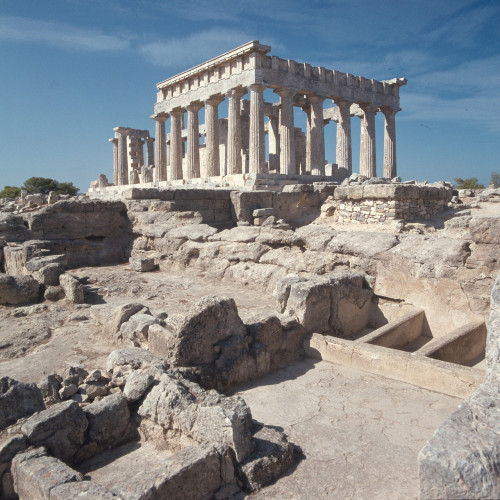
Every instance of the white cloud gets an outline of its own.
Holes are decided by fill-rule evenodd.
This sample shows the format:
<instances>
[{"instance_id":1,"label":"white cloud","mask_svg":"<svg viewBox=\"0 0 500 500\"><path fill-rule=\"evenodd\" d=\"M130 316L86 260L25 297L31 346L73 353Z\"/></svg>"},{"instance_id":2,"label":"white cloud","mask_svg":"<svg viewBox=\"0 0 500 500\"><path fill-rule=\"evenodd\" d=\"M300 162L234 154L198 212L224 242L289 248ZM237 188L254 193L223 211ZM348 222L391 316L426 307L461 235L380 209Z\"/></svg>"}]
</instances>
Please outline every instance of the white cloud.
<instances>
[{"instance_id":1,"label":"white cloud","mask_svg":"<svg viewBox=\"0 0 500 500\"><path fill-rule=\"evenodd\" d=\"M77 49L87 51L113 51L127 49L130 45L130 40L124 37L102 34L95 30L78 28L67 24L37 20L23 17L0 15L0 40L11 42L28 42L41 44L45 44L62 48Z\"/></svg>"}]
</instances>

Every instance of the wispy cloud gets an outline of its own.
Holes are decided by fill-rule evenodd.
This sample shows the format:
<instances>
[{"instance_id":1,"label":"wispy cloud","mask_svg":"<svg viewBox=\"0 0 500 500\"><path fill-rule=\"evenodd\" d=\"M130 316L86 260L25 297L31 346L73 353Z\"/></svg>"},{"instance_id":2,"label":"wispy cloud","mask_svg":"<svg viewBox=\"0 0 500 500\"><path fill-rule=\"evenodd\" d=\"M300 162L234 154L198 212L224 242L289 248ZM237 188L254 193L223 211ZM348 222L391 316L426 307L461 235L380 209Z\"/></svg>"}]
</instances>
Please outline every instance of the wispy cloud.
<instances>
[{"instance_id":1,"label":"wispy cloud","mask_svg":"<svg viewBox=\"0 0 500 500\"><path fill-rule=\"evenodd\" d=\"M214 28L209 30L192 34L185 37L177 38L173 38L164 41L160 40L143 44L139 50L150 62L168 68L174 68L178 66L186 67L200 63L227 51L252 39L251 35L236 30L228 29L218 29Z\"/></svg>"},{"instance_id":2,"label":"wispy cloud","mask_svg":"<svg viewBox=\"0 0 500 500\"><path fill-rule=\"evenodd\" d=\"M11 42L28 42L40 44L45 44L62 48L76 49L87 51L113 51L127 49L130 45L130 39L122 36L118 36L103 34L95 30L78 28L78 27L66 24L32 19L24 17L0 15L0 40Z\"/></svg>"}]
</instances>

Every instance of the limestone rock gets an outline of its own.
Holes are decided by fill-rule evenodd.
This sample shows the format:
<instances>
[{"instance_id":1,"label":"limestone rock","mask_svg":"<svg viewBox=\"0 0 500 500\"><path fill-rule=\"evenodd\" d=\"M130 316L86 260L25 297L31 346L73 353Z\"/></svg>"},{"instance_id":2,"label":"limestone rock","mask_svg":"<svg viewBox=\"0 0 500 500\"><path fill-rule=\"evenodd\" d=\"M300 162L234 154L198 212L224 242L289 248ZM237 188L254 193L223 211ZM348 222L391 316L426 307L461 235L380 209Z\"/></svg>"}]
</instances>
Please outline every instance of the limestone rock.
<instances>
[{"instance_id":1,"label":"limestone rock","mask_svg":"<svg viewBox=\"0 0 500 500\"><path fill-rule=\"evenodd\" d=\"M33 273L33 277L41 284L48 286L55 286L59 285L59 276L64 273L64 269L63 265L55 263L51 263L41 268Z\"/></svg>"},{"instance_id":2,"label":"limestone rock","mask_svg":"<svg viewBox=\"0 0 500 500\"><path fill-rule=\"evenodd\" d=\"M145 369L152 367L157 367L161 370L166 370L168 366L163 359L150 352L140 348L126 348L124 349L118 349L111 352L107 360L106 369L109 374L114 377L122 377L128 375L132 370Z\"/></svg>"},{"instance_id":3,"label":"limestone rock","mask_svg":"<svg viewBox=\"0 0 500 500\"><path fill-rule=\"evenodd\" d=\"M136 370L131 373L126 382L123 391L123 395L128 402L133 402L139 400L144 394L154 381L154 378L152 374L146 371Z\"/></svg>"},{"instance_id":4,"label":"limestone rock","mask_svg":"<svg viewBox=\"0 0 500 500\"><path fill-rule=\"evenodd\" d=\"M500 442L498 438L500 417L500 392L497 384L487 384L481 386L471 397L467 398L439 428L419 453L418 458L421 498L459 498L463 499L500 498L500 483L499 479L500 461Z\"/></svg>"},{"instance_id":5,"label":"limestone rock","mask_svg":"<svg viewBox=\"0 0 500 500\"><path fill-rule=\"evenodd\" d=\"M132 316L140 311L143 311L143 313L149 313L149 309L142 304L138 303L129 303L122 305L115 308L109 325L109 330L111 333L113 335L120 331L121 325L129 320Z\"/></svg>"},{"instance_id":6,"label":"limestone rock","mask_svg":"<svg viewBox=\"0 0 500 500\"><path fill-rule=\"evenodd\" d=\"M0 304L11 305L29 304L30 303L37 302L39 298L39 283L31 276L13 276L0 274Z\"/></svg>"},{"instance_id":7,"label":"limestone rock","mask_svg":"<svg viewBox=\"0 0 500 500\"><path fill-rule=\"evenodd\" d=\"M42 447L19 454L15 457L12 463L12 471L16 493L19 495L20 500L36 499L45 500L50 500L52 496L50 491L58 485L78 481L82 481L82 475L65 464L56 458L47 455Z\"/></svg>"},{"instance_id":8,"label":"limestone rock","mask_svg":"<svg viewBox=\"0 0 500 500\"><path fill-rule=\"evenodd\" d=\"M134 271L141 272L152 272L155 268L155 263L153 258L143 257L129 257L129 263L131 267Z\"/></svg>"},{"instance_id":9,"label":"limestone rock","mask_svg":"<svg viewBox=\"0 0 500 500\"><path fill-rule=\"evenodd\" d=\"M9 468L10 463L17 453L27 448L28 444L26 438L23 434L16 434L7 437L0 442L0 475L1 475L5 467Z\"/></svg>"},{"instance_id":10,"label":"limestone rock","mask_svg":"<svg viewBox=\"0 0 500 500\"><path fill-rule=\"evenodd\" d=\"M57 264L63 268L66 265L67 259L66 255L61 254L59 255L52 255L40 256L34 257L26 261L25 265L27 270L31 272L41 271L44 267Z\"/></svg>"},{"instance_id":11,"label":"limestone rock","mask_svg":"<svg viewBox=\"0 0 500 500\"><path fill-rule=\"evenodd\" d=\"M158 320L149 314L138 313L131 316L129 320L121 325L120 330L115 336L115 340L125 342L132 346L147 348L148 345L149 329L151 325L158 323Z\"/></svg>"},{"instance_id":12,"label":"limestone rock","mask_svg":"<svg viewBox=\"0 0 500 500\"><path fill-rule=\"evenodd\" d=\"M111 448L121 443L129 437L130 427L130 412L125 398L121 394L117 393L105 397L101 400L93 403L85 407L84 411L88 421L88 427L86 435L86 439L87 443L95 443L98 449L102 449Z\"/></svg>"},{"instance_id":13,"label":"limestone rock","mask_svg":"<svg viewBox=\"0 0 500 500\"><path fill-rule=\"evenodd\" d=\"M81 304L85 302L84 297L84 292L83 287L77 279L70 275L65 273L59 276L59 280L67 299L76 304Z\"/></svg>"},{"instance_id":14,"label":"limestone rock","mask_svg":"<svg viewBox=\"0 0 500 500\"><path fill-rule=\"evenodd\" d=\"M63 386L61 384L62 378L55 374L53 374L45 377L37 384L40 390L45 403L48 406L61 402L61 398L59 392Z\"/></svg>"},{"instance_id":15,"label":"limestone rock","mask_svg":"<svg viewBox=\"0 0 500 500\"><path fill-rule=\"evenodd\" d=\"M58 485L50 490L50 500L67 500L71 499L86 500L121 500L121 498L102 486L94 482L88 481L82 481L80 482L71 482Z\"/></svg>"},{"instance_id":16,"label":"limestone rock","mask_svg":"<svg viewBox=\"0 0 500 500\"><path fill-rule=\"evenodd\" d=\"M40 389L33 383L22 383L8 377L0 378L0 430L15 422L20 418L31 415L35 412L43 410L45 407Z\"/></svg>"},{"instance_id":17,"label":"limestone rock","mask_svg":"<svg viewBox=\"0 0 500 500\"><path fill-rule=\"evenodd\" d=\"M238 474L244 485L247 492L255 491L273 482L289 469L294 464L294 450L291 444L287 440L283 433L270 427L264 426L254 434L253 441L256 446L255 450L238 468Z\"/></svg>"},{"instance_id":18,"label":"limestone rock","mask_svg":"<svg viewBox=\"0 0 500 500\"><path fill-rule=\"evenodd\" d=\"M83 383L89 374L85 369L78 366L70 366L64 370L62 375L63 385L73 384L77 386Z\"/></svg>"},{"instance_id":19,"label":"limestone rock","mask_svg":"<svg viewBox=\"0 0 500 500\"><path fill-rule=\"evenodd\" d=\"M213 363L219 351L218 344L230 336L244 337L246 332L244 325L239 316L234 299L220 298L213 296L207 296L196 303L185 317L179 317L169 316L165 322L165 328L151 327L149 333L149 344L151 351L165 358L171 366L186 366Z\"/></svg>"},{"instance_id":20,"label":"limestone rock","mask_svg":"<svg viewBox=\"0 0 500 500\"><path fill-rule=\"evenodd\" d=\"M85 414L76 402L72 401L67 401L53 405L49 408L36 414L31 417L23 424L21 429L28 439L29 443L33 446L45 446L54 457L59 458L65 462L70 463L84 441L84 434L88 424Z\"/></svg>"},{"instance_id":21,"label":"limestone rock","mask_svg":"<svg viewBox=\"0 0 500 500\"><path fill-rule=\"evenodd\" d=\"M57 286L47 286L44 293L44 298L47 300L53 301L57 301L63 299L65 295L64 291L61 287Z\"/></svg>"}]
</instances>

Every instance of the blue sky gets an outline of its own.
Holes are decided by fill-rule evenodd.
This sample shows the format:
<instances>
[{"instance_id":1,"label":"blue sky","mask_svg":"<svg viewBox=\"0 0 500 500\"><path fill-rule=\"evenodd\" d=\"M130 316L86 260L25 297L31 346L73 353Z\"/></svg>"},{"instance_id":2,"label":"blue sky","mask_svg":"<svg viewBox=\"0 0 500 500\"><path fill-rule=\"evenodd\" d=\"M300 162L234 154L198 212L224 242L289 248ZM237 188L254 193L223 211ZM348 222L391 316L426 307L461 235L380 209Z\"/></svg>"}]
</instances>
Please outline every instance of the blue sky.
<instances>
[{"instance_id":1,"label":"blue sky","mask_svg":"<svg viewBox=\"0 0 500 500\"><path fill-rule=\"evenodd\" d=\"M232 0L200 1L120 0L0 0L0 185L20 185L31 175L72 182L84 191L101 172L112 178L112 146L108 141L116 125L148 129L154 134L154 124L150 117L156 97L156 83L252 39L271 46L273 55L381 80L396 77L408 77L408 85L401 89L401 112L397 115L398 173L406 180L451 180L455 177L474 177L487 184L492 171L500 172L500 1L438 0L343 0L321 1L286 0L239 2ZM377 115L377 169L381 176L383 147L382 117ZM327 126L327 161L334 161L334 125ZM353 144L359 137L359 119L352 118ZM358 146L354 144L353 155L356 163ZM296 111L296 125L302 124Z\"/></svg>"}]
</instances>

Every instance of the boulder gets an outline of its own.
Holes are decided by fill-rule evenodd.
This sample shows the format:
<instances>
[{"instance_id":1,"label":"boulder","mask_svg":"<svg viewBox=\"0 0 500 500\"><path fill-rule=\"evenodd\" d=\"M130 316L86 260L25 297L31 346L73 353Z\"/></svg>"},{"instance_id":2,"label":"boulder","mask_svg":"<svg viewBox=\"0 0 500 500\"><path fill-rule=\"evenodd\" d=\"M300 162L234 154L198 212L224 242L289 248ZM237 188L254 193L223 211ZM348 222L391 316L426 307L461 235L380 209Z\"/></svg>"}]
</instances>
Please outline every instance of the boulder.
<instances>
[{"instance_id":1,"label":"boulder","mask_svg":"<svg viewBox=\"0 0 500 500\"><path fill-rule=\"evenodd\" d=\"M41 392L44 402L48 406L61 402L61 398L59 392L62 388L61 382L62 378L56 374L52 374L45 377L37 384Z\"/></svg>"},{"instance_id":2,"label":"boulder","mask_svg":"<svg viewBox=\"0 0 500 500\"><path fill-rule=\"evenodd\" d=\"M77 279L70 275L66 273L59 276L60 285L63 289L67 299L76 304L81 304L85 302L84 295L84 291L83 287Z\"/></svg>"},{"instance_id":3,"label":"boulder","mask_svg":"<svg viewBox=\"0 0 500 500\"><path fill-rule=\"evenodd\" d=\"M45 407L40 389L33 383L22 383L8 377L4 377L0 379L0 430L22 418L31 415L36 412L44 409Z\"/></svg>"},{"instance_id":4,"label":"boulder","mask_svg":"<svg viewBox=\"0 0 500 500\"><path fill-rule=\"evenodd\" d=\"M26 437L22 434L13 434L15 435L10 435L3 439L0 443L0 477L6 469L10 468L10 463L17 453L26 449L28 445ZM1 493L1 486L0 491Z\"/></svg>"},{"instance_id":5,"label":"boulder","mask_svg":"<svg viewBox=\"0 0 500 500\"><path fill-rule=\"evenodd\" d=\"M57 286L47 286L44 293L44 297L46 300L53 301L57 301L63 299L65 295L64 291L61 287Z\"/></svg>"},{"instance_id":6,"label":"boulder","mask_svg":"<svg viewBox=\"0 0 500 500\"><path fill-rule=\"evenodd\" d=\"M63 270L67 262L67 257L63 253L58 255L50 255L36 256L27 260L25 266L28 271L33 272L39 271L45 267L49 265L57 264L63 268Z\"/></svg>"},{"instance_id":7,"label":"boulder","mask_svg":"<svg viewBox=\"0 0 500 500\"><path fill-rule=\"evenodd\" d=\"M238 314L235 302L230 298L220 298L213 296L208 296L195 303L186 316L169 316L165 323L165 328L156 326L149 328L149 346L151 351L165 358L171 366L185 366L209 364L214 362L220 351L220 343L230 337L244 337L246 333L244 325Z\"/></svg>"},{"instance_id":8,"label":"boulder","mask_svg":"<svg viewBox=\"0 0 500 500\"><path fill-rule=\"evenodd\" d=\"M158 320L150 314L139 313L132 315L129 320L121 325L120 330L115 336L115 341L124 342L131 346L147 348L149 335L149 329L151 325L158 323Z\"/></svg>"},{"instance_id":9,"label":"boulder","mask_svg":"<svg viewBox=\"0 0 500 500\"><path fill-rule=\"evenodd\" d=\"M129 320L132 316L140 311L144 313L149 313L149 309L142 304L138 303L128 303L123 305L117 306L114 310L109 325L109 331L113 336L120 331L121 325Z\"/></svg>"},{"instance_id":10,"label":"boulder","mask_svg":"<svg viewBox=\"0 0 500 500\"><path fill-rule=\"evenodd\" d=\"M39 297L39 283L31 276L13 276L0 274L0 304L9 305L17 305L33 303L38 301Z\"/></svg>"},{"instance_id":11,"label":"boulder","mask_svg":"<svg viewBox=\"0 0 500 500\"><path fill-rule=\"evenodd\" d=\"M84 442L84 435L88 425L87 419L83 411L76 402L70 400L53 405L48 409L40 412L32 416L22 425L21 430L32 446L45 446L51 455L62 460L67 463L71 463L77 452Z\"/></svg>"}]
</instances>

